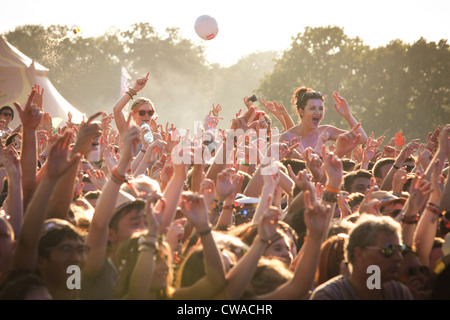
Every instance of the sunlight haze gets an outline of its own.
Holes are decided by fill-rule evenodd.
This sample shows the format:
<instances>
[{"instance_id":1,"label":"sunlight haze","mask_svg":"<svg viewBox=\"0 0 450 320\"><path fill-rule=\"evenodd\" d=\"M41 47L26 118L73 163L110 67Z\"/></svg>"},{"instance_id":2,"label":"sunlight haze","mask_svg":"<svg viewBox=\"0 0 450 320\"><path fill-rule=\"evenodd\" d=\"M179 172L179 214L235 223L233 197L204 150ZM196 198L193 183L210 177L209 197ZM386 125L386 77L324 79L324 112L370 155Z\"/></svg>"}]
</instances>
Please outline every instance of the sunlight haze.
<instances>
[{"instance_id":1,"label":"sunlight haze","mask_svg":"<svg viewBox=\"0 0 450 320\"><path fill-rule=\"evenodd\" d=\"M450 38L450 21L447 16L450 11L450 0L433 0L425 2L415 0L403 1L365 1L345 0L341 1L321 0L312 2L308 1L265 1L243 0L215 1L209 0L185 1L177 0L155 1L109 1L99 0L57 1L45 0L41 1L17 0L2 3L0 33L11 31L17 26L28 24L40 24L46 27L52 24L58 24L80 28L81 32L80 36L96 36L104 33L111 28L125 30L135 23L144 22L154 27L159 34L163 34L166 28L178 28L182 37L192 39L195 44L204 45L206 57L209 62L228 66L238 61L241 57L254 52L271 50L282 51L290 47L291 38L304 31L305 27L337 26L343 28L346 35L361 38L364 43L373 47L385 45L395 39L400 39L407 43L413 43L422 37L429 41L437 41ZM219 31L215 39L208 41L200 39L194 31L194 22L203 13L213 17L218 21Z\"/></svg>"}]
</instances>

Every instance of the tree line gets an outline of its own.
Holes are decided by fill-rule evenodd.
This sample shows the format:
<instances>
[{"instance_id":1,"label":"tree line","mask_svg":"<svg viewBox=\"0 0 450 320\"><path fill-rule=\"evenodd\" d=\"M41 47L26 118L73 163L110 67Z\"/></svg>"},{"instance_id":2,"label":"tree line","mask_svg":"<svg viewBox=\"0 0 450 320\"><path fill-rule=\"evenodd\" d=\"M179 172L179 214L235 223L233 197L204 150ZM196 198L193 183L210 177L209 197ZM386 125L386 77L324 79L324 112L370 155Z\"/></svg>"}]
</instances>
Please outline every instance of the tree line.
<instances>
[{"instance_id":1,"label":"tree line","mask_svg":"<svg viewBox=\"0 0 450 320\"><path fill-rule=\"evenodd\" d=\"M55 25L45 28L39 25L25 25L5 34L6 39L29 57L50 69L49 78L63 96L79 110L89 115L99 110L110 112L119 95L121 66L125 66L134 80L150 72L150 82L140 94L151 99L155 104L162 123L171 122L185 128L191 128L195 120L202 120L213 104L221 104L224 121L229 121L239 109L246 108L241 99L254 93L260 98L275 100L286 107L296 122L297 118L291 102L292 94L298 86L304 85L321 92L325 97L326 114L324 122L346 129L347 124L333 109L332 91L337 91L348 100L354 116L363 123L366 132L391 137L401 129L407 140L418 138L423 139L439 125L450 122L450 51L446 38L436 42L427 42L423 37L410 45L397 39L384 46L373 48L365 44L361 38L349 38L341 28L333 26L313 28L309 27L292 39L291 46L282 52L271 51L259 52L243 57L234 65L227 67L208 63L202 46L195 45L191 40L183 39L176 28L169 28L161 35L148 23L138 23L125 30L111 30L98 37L65 37L73 29L68 26Z\"/></svg>"}]
</instances>

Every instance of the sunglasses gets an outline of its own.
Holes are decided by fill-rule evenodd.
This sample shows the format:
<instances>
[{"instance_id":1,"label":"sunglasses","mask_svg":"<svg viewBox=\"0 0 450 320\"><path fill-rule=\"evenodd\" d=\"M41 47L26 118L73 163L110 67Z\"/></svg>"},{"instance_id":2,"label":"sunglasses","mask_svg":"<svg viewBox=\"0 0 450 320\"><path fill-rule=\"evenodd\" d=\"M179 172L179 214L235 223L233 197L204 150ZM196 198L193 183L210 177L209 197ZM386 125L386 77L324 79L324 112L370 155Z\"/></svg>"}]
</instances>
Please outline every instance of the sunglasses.
<instances>
[{"instance_id":1,"label":"sunglasses","mask_svg":"<svg viewBox=\"0 0 450 320\"><path fill-rule=\"evenodd\" d=\"M2 116L8 117L12 117L12 113L1 113Z\"/></svg>"},{"instance_id":2,"label":"sunglasses","mask_svg":"<svg viewBox=\"0 0 450 320\"><path fill-rule=\"evenodd\" d=\"M384 257L388 258L392 256L393 256L396 251L402 254L407 249L406 245L402 244L402 245L389 244L389 243L381 247L376 247L370 246L365 248L368 249L370 249L379 250L379 251Z\"/></svg>"},{"instance_id":3,"label":"sunglasses","mask_svg":"<svg viewBox=\"0 0 450 320\"><path fill-rule=\"evenodd\" d=\"M149 110L147 111L143 110L139 110L138 113L141 116L145 116L146 112L149 116L153 116L155 111L153 110Z\"/></svg>"},{"instance_id":4,"label":"sunglasses","mask_svg":"<svg viewBox=\"0 0 450 320\"><path fill-rule=\"evenodd\" d=\"M303 101L305 97L308 98L315 99L313 98L318 99L322 99L322 94L320 92L316 92L308 91L310 92L305 92L302 96L300 100L300 102L304 102Z\"/></svg>"}]
</instances>

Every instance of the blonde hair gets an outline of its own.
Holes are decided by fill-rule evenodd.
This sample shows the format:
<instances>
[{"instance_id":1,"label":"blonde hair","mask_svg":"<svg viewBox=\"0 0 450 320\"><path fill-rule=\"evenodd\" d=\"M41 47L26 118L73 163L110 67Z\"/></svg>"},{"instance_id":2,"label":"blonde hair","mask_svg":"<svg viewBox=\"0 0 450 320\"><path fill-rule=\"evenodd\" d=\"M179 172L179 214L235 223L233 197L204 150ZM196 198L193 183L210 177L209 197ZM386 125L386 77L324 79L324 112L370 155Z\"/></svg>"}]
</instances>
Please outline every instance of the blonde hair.
<instances>
[{"instance_id":1,"label":"blonde hair","mask_svg":"<svg viewBox=\"0 0 450 320\"><path fill-rule=\"evenodd\" d=\"M131 111L133 111L138 108L142 105L146 104L150 104L153 108L154 110L154 105L150 99L142 97L138 98L137 98L133 103L131 107Z\"/></svg>"}]
</instances>

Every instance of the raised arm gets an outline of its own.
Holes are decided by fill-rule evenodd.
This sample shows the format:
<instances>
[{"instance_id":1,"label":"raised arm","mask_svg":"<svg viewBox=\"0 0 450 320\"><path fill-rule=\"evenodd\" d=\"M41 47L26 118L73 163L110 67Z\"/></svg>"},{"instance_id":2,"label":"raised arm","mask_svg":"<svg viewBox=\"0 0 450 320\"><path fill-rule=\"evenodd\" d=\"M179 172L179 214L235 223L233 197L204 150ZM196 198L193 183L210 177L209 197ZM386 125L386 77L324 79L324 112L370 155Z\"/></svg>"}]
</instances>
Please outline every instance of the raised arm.
<instances>
[{"instance_id":1,"label":"raised arm","mask_svg":"<svg viewBox=\"0 0 450 320\"><path fill-rule=\"evenodd\" d=\"M75 182L79 167L79 162L77 165L70 168L65 174L65 175L58 180L58 185L55 191L55 195L51 200L48 206L47 213L47 218L58 218L67 220L71 202L72 202L73 198ZM100 136L101 132L99 124L92 121L102 113L99 112L88 118L87 122L81 124L78 130L75 143L72 152L81 154L83 157L88 151L94 138Z\"/></svg>"},{"instance_id":2,"label":"raised arm","mask_svg":"<svg viewBox=\"0 0 450 320\"><path fill-rule=\"evenodd\" d=\"M394 164L386 175L380 187L381 190L392 190L393 186L393 177L396 171L399 168L403 166L405 160L413 154L419 147L419 139L415 139L410 142L404 147L396 158Z\"/></svg>"},{"instance_id":3,"label":"raised arm","mask_svg":"<svg viewBox=\"0 0 450 320\"><path fill-rule=\"evenodd\" d=\"M113 108L113 113L116 126L121 135L127 128L127 122L123 113L124 108L130 100L134 96L141 90L144 88L148 80L149 73L147 73L146 77L142 78L136 80L135 84L132 90L128 90L116 103Z\"/></svg>"},{"instance_id":4,"label":"raised arm","mask_svg":"<svg viewBox=\"0 0 450 320\"><path fill-rule=\"evenodd\" d=\"M281 213L278 208L271 206L264 213L258 226L258 234L253 241L249 250L227 274L226 276L227 280L226 286L216 298L218 299L237 300L241 298L251 280L257 268L258 262L261 257L269 245L271 240L277 236L278 218Z\"/></svg>"},{"instance_id":5,"label":"raised arm","mask_svg":"<svg viewBox=\"0 0 450 320\"><path fill-rule=\"evenodd\" d=\"M88 276L95 276L101 268L107 257L107 250L109 223L112 217L121 185L126 181L126 173L136 151L140 140L140 134L139 129L135 126L131 126L123 133L121 143L121 153L119 161L117 165L112 171L107 182L104 186L101 194L96 204L95 211L90 224L88 236L86 242L91 249L87 257L84 272ZM130 126L131 117L128 118L127 126Z\"/></svg>"},{"instance_id":6,"label":"raised arm","mask_svg":"<svg viewBox=\"0 0 450 320\"><path fill-rule=\"evenodd\" d=\"M431 179L432 191L429 196L427 204L420 216L413 238L413 245L416 249L417 254L422 264L426 266L430 267L430 255L432 250L434 239L436 235L438 221L442 211L440 208L440 200L444 190L443 182L440 176L439 164L439 160L434 162L431 174ZM413 219L412 222L417 222L417 219Z\"/></svg>"},{"instance_id":7,"label":"raised arm","mask_svg":"<svg viewBox=\"0 0 450 320\"><path fill-rule=\"evenodd\" d=\"M402 223L402 237L403 243L409 246L413 246L413 240L414 234L416 230L418 218L420 217L421 210L425 204L432 190L432 186L430 182L426 180L424 175L417 172L411 184L410 189L410 195L406 201L402 210L400 214L395 219Z\"/></svg>"},{"instance_id":8,"label":"raised arm","mask_svg":"<svg viewBox=\"0 0 450 320\"><path fill-rule=\"evenodd\" d=\"M334 92L333 97L336 101L334 105L336 111L346 120L350 127L350 128L354 128L358 123L358 122L353 116L350 110L349 105L346 99L340 96L338 92ZM356 131L357 134L359 134L358 143L361 144L366 143L368 138L362 126L360 126Z\"/></svg>"},{"instance_id":9,"label":"raised arm","mask_svg":"<svg viewBox=\"0 0 450 320\"><path fill-rule=\"evenodd\" d=\"M180 198L183 191L185 181L187 177L187 172L186 167L189 165L182 162L184 161L179 162L180 158L176 159L175 160L174 153L182 151L177 147L172 151L172 160L171 164L173 167L173 174L164 191L164 197L166 200L166 204L164 208L163 219L160 228L159 233L165 235L170 225L175 217ZM188 148L183 151L184 152L188 152ZM191 159L191 156L188 157Z\"/></svg>"},{"instance_id":10,"label":"raised arm","mask_svg":"<svg viewBox=\"0 0 450 320\"><path fill-rule=\"evenodd\" d=\"M303 299L307 298L309 291L312 287L319 260L321 244L328 231L329 222L332 216L333 210L329 205L321 204L317 202L312 204L310 200L309 190L304 193L305 208L306 207L304 218L307 228L307 232L305 241L302 247L302 255L296 266L293 278L275 290L267 294L258 297L259 299L284 300L288 300Z\"/></svg>"},{"instance_id":11,"label":"raised arm","mask_svg":"<svg viewBox=\"0 0 450 320\"><path fill-rule=\"evenodd\" d=\"M36 185L37 151L36 130L40 123L43 114L37 105L33 103L35 95L38 94L35 88L33 87L26 104L23 110L19 103L15 102L14 105L19 115L23 127L22 132L21 166L22 172L23 204L24 211L26 209L33 195Z\"/></svg>"},{"instance_id":12,"label":"raised arm","mask_svg":"<svg viewBox=\"0 0 450 320\"><path fill-rule=\"evenodd\" d=\"M5 148L0 142L0 160L6 170L8 179L8 198L6 210L7 213L10 217L9 221L13 227L15 238L19 237L23 219L23 208L22 185L22 173L20 163L20 159L16 151L11 145Z\"/></svg>"},{"instance_id":13,"label":"raised arm","mask_svg":"<svg viewBox=\"0 0 450 320\"><path fill-rule=\"evenodd\" d=\"M205 276L189 287L180 288L175 291L173 299L211 299L226 285L225 271L220 252L217 247L213 236L211 232L212 228L210 224L207 209L202 195L195 193L187 192L182 195L182 209L188 220L195 228L197 233L200 237L203 248L204 263L205 269Z\"/></svg>"},{"instance_id":14,"label":"raised arm","mask_svg":"<svg viewBox=\"0 0 450 320\"><path fill-rule=\"evenodd\" d=\"M275 116L278 120L282 126L283 128L282 132L286 131L293 127L294 123L290 115L287 111L285 107L283 105L279 105L276 101L269 102L262 98L261 102L267 110Z\"/></svg>"},{"instance_id":15,"label":"raised arm","mask_svg":"<svg viewBox=\"0 0 450 320\"><path fill-rule=\"evenodd\" d=\"M13 261L13 268L17 269L21 268L25 269L34 270L37 264L38 246L40 232L46 218L45 215L47 205L58 180L62 175L79 161L82 155L78 154L73 154L69 159L69 136L67 133L62 137L53 145L48 158L48 167L33 196L26 210Z\"/></svg>"},{"instance_id":16,"label":"raised arm","mask_svg":"<svg viewBox=\"0 0 450 320\"><path fill-rule=\"evenodd\" d=\"M144 245L145 250L139 250L139 255L138 257L130 279L128 294L126 299L133 300L148 300L151 287L155 262L154 260L154 256L156 248L152 245ZM145 213L147 222L148 230L147 234L142 238L149 244L154 244L157 242L159 225L161 218L160 219L161 212L157 211L152 199L155 195L154 194L147 198L145 209Z\"/></svg>"}]
</instances>

